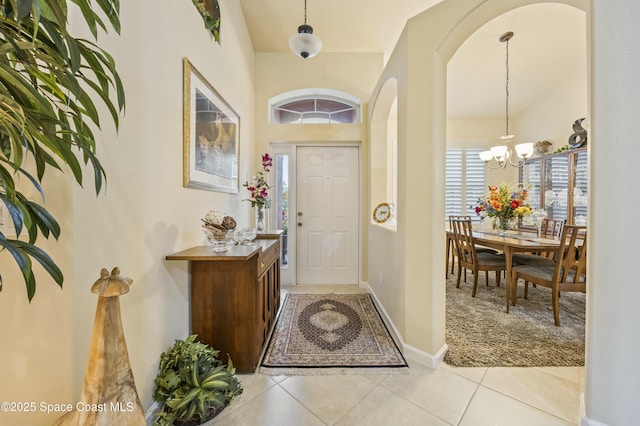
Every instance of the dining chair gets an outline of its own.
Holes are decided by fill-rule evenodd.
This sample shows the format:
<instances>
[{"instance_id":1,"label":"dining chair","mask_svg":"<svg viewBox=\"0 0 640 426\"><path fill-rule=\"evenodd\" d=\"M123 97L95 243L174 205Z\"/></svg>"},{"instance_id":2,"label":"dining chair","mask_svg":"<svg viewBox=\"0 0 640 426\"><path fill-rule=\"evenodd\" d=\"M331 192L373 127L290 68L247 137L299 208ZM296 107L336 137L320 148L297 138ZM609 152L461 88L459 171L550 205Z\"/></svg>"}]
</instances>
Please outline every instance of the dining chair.
<instances>
[{"instance_id":1,"label":"dining chair","mask_svg":"<svg viewBox=\"0 0 640 426\"><path fill-rule=\"evenodd\" d=\"M512 257L512 261L514 265L523 264L539 263L542 264L553 264L557 252L555 251L549 251L525 253L515 253ZM544 218L540 230L539 238L552 238L559 237L566 222L566 220Z\"/></svg>"},{"instance_id":2,"label":"dining chair","mask_svg":"<svg viewBox=\"0 0 640 426\"><path fill-rule=\"evenodd\" d=\"M555 237L560 236L563 228L566 222L566 219L555 219L543 218L541 225L540 232L540 237Z\"/></svg>"},{"instance_id":3,"label":"dining chair","mask_svg":"<svg viewBox=\"0 0 640 426\"><path fill-rule=\"evenodd\" d=\"M447 238L446 255L446 265L445 278L447 278L449 273L454 274L455 260L458 256L455 238ZM467 215L452 215L448 217L449 221L449 230L452 231L453 227L452 221L461 219L465 220L467 219L471 220L471 217ZM483 252L497 254L499 254L499 252L493 249L486 247L476 247L476 250L478 253ZM466 281L466 270L465 268L464 273L465 283ZM450 265L450 273L449 270L449 263Z\"/></svg>"},{"instance_id":4,"label":"dining chair","mask_svg":"<svg viewBox=\"0 0 640 426\"><path fill-rule=\"evenodd\" d=\"M479 271L485 271L485 277L488 284L489 271L495 271L497 285L499 286L500 282L500 273L506 270L506 266L504 256L488 252L478 252L474 243L472 232L472 223L470 218L465 219L452 219L452 225L457 249L458 261L458 274L456 286L459 289L462 268L472 271L474 277L472 297L475 297L477 288L478 278Z\"/></svg>"},{"instance_id":5,"label":"dining chair","mask_svg":"<svg viewBox=\"0 0 640 426\"><path fill-rule=\"evenodd\" d=\"M555 326L560 326L559 311L559 301L560 293L565 291L586 292L586 262L587 240L587 230L585 226L571 225L565 225L560 236L560 244L556 251L556 256L551 264L532 263L517 265L512 268L511 283L517 289L517 279L522 278L525 282L525 295L528 289L528 283L530 282L539 286L550 288L551 292Z\"/></svg>"},{"instance_id":6,"label":"dining chair","mask_svg":"<svg viewBox=\"0 0 640 426\"><path fill-rule=\"evenodd\" d=\"M455 242L455 236L451 237L449 233L447 236L446 253L446 263L445 278L447 278L449 273L454 274L455 260L457 256L457 250ZM453 231L453 227L452 220L457 219L464 216L448 216L449 227L449 231ZM450 271L448 270L450 266Z\"/></svg>"}]
</instances>

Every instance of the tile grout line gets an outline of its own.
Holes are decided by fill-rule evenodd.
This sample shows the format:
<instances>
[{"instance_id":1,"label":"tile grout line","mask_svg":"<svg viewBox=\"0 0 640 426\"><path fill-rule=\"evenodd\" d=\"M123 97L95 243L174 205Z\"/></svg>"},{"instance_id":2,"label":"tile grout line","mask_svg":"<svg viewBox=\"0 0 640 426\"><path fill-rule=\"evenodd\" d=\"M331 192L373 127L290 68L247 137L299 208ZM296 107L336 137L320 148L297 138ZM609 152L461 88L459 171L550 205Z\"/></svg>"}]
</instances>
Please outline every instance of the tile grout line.
<instances>
[{"instance_id":1,"label":"tile grout line","mask_svg":"<svg viewBox=\"0 0 640 426\"><path fill-rule=\"evenodd\" d=\"M566 423L577 424L572 421L564 418L535 406L530 403L521 400L513 396L488 386L481 383L479 385L488 390L499 394L510 399L519 403L527 406L539 412L544 413L555 418L560 420Z\"/></svg>"},{"instance_id":2,"label":"tile grout line","mask_svg":"<svg viewBox=\"0 0 640 426\"><path fill-rule=\"evenodd\" d=\"M275 384L299 404L315 418L321 423L325 425L330 426L320 418L308 407L285 388L280 384L284 382L288 379L285 379Z\"/></svg>"},{"instance_id":3,"label":"tile grout line","mask_svg":"<svg viewBox=\"0 0 640 426\"><path fill-rule=\"evenodd\" d=\"M460 425L465 416L479 389L481 385L480 383L476 383L476 387L472 395L461 414L457 422L456 421L456 426Z\"/></svg>"}]
</instances>

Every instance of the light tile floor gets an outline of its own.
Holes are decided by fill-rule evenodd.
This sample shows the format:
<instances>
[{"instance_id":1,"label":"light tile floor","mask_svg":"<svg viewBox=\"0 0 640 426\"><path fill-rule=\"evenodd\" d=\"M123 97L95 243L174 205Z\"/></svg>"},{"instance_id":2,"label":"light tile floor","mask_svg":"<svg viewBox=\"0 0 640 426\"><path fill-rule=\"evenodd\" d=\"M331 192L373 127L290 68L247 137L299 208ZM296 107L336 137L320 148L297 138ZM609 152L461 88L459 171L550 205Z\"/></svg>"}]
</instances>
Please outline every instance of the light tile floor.
<instances>
[{"instance_id":1,"label":"light tile floor","mask_svg":"<svg viewBox=\"0 0 640 426\"><path fill-rule=\"evenodd\" d=\"M442 364L435 370L409 360L410 370L409 375L268 376L259 373L239 375L244 391L217 417L207 424L219 426L263 426L364 425L370 426L405 425L443 425L479 426L484 425L527 426L578 425L580 421L580 393L583 389L584 367L510 368L458 368ZM365 291L353 286L337 287L286 287L283 292L351 293Z\"/></svg>"}]
</instances>

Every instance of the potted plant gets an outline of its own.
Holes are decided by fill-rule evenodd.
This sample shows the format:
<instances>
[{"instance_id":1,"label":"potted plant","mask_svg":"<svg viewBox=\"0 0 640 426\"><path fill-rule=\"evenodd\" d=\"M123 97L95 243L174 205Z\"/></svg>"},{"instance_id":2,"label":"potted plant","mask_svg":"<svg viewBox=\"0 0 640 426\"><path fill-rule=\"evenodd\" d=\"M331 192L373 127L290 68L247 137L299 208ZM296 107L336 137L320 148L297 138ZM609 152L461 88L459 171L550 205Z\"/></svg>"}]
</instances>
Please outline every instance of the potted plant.
<instances>
[{"instance_id":1,"label":"potted plant","mask_svg":"<svg viewBox=\"0 0 640 426\"><path fill-rule=\"evenodd\" d=\"M156 385L153 396L154 400L164 403L163 407L153 425L162 426L177 424L188 425L199 425L214 417L227 406L233 397L242 393L243 389L237 379L231 358L226 366L218 359L219 351L213 349L204 343L196 342L197 335L192 335L184 340L176 340L174 345L168 351L161 354L158 373L155 379Z\"/></svg>"}]
</instances>

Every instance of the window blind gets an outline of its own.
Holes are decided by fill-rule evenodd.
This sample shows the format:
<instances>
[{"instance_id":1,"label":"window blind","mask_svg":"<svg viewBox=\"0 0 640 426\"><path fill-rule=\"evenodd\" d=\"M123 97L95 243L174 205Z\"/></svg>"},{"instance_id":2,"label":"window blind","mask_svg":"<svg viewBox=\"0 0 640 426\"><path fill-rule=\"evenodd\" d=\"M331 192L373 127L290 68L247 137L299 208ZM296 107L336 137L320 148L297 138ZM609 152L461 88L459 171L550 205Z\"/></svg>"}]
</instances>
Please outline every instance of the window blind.
<instances>
[{"instance_id":1,"label":"window blind","mask_svg":"<svg viewBox=\"0 0 640 426\"><path fill-rule=\"evenodd\" d=\"M445 216L447 220L450 215L470 215L474 221L479 221L479 217L475 213L474 208L477 201L485 193L485 166L478 156L481 149L471 148L467 149L459 148L446 149Z\"/></svg>"}]
</instances>

